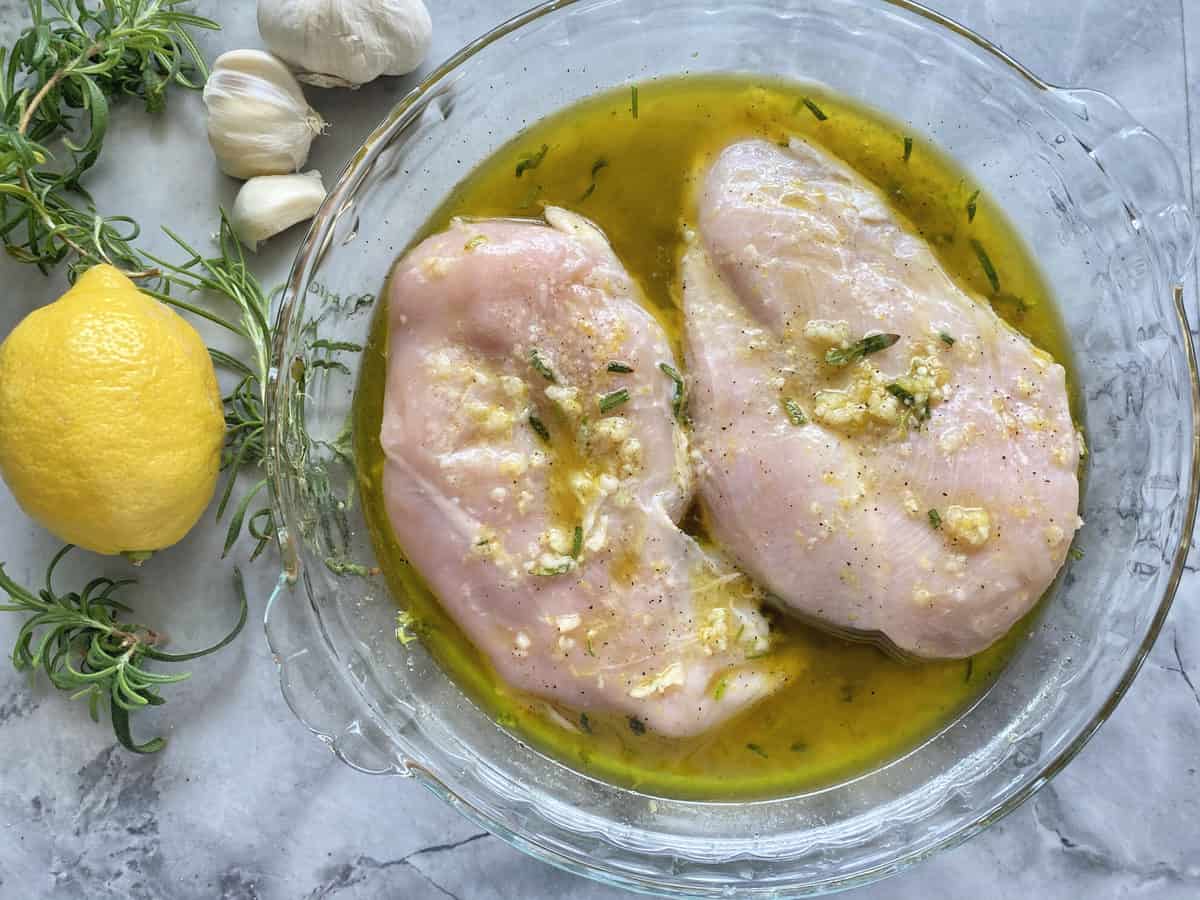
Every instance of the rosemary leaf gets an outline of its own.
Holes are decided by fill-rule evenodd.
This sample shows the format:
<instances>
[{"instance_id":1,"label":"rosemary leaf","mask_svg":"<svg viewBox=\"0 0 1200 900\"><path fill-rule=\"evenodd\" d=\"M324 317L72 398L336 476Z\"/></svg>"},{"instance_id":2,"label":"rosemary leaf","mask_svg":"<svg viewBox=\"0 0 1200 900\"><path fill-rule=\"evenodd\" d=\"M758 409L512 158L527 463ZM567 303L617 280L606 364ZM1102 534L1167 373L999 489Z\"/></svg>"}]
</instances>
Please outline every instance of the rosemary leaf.
<instances>
[{"instance_id":1,"label":"rosemary leaf","mask_svg":"<svg viewBox=\"0 0 1200 900\"><path fill-rule=\"evenodd\" d=\"M977 201L981 191L977 188L969 197L965 206L967 214L968 223L972 223L977 213Z\"/></svg>"},{"instance_id":2,"label":"rosemary leaf","mask_svg":"<svg viewBox=\"0 0 1200 900\"><path fill-rule=\"evenodd\" d=\"M990 258L982 244L977 239L971 239L970 243L994 293L999 293L1000 289L1000 283L997 272Z\"/></svg>"},{"instance_id":3,"label":"rosemary leaf","mask_svg":"<svg viewBox=\"0 0 1200 900\"><path fill-rule=\"evenodd\" d=\"M599 400L599 407L601 414L606 413L628 401L630 397L629 389L622 388L602 395Z\"/></svg>"},{"instance_id":4,"label":"rosemary leaf","mask_svg":"<svg viewBox=\"0 0 1200 900\"><path fill-rule=\"evenodd\" d=\"M665 362L659 362L659 369L671 379L674 385L674 390L672 400L672 407L674 418L681 423L685 422L686 418L685 408L686 390L684 379L674 367Z\"/></svg>"},{"instance_id":5,"label":"rosemary leaf","mask_svg":"<svg viewBox=\"0 0 1200 900\"><path fill-rule=\"evenodd\" d=\"M515 168L515 175L518 179L523 175L525 171L535 169L542 163L549 149L548 145L543 143L538 151L524 154L520 157Z\"/></svg>"},{"instance_id":6,"label":"rosemary leaf","mask_svg":"<svg viewBox=\"0 0 1200 900\"><path fill-rule=\"evenodd\" d=\"M809 97L802 98L802 105L808 109L818 121L825 121L828 117L826 113Z\"/></svg>"},{"instance_id":7,"label":"rosemary leaf","mask_svg":"<svg viewBox=\"0 0 1200 900\"><path fill-rule=\"evenodd\" d=\"M553 383L556 382L556 376L543 355L537 347L530 349L529 358L530 365L547 380Z\"/></svg>"},{"instance_id":8,"label":"rosemary leaf","mask_svg":"<svg viewBox=\"0 0 1200 900\"><path fill-rule=\"evenodd\" d=\"M534 414L530 413L527 420L530 427L538 436L543 442L550 443L550 434L548 429L542 421Z\"/></svg>"},{"instance_id":9,"label":"rosemary leaf","mask_svg":"<svg viewBox=\"0 0 1200 900\"><path fill-rule=\"evenodd\" d=\"M567 559L552 566L537 566L530 570L530 573L536 576L545 577L555 576L565 574L573 570L576 564L574 559Z\"/></svg>"},{"instance_id":10,"label":"rosemary leaf","mask_svg":"<svg viewBox=\"0 0 1200 900\"><path fill-rule=\"evenodd\" d=\"M825 355L825 363L836 366L844 366L873 353L879 352L892 346L900 339L900 334L880 333L864 337L847 348L830 348Z\"/></svg>"},{"instance_id":11,"label":"rosemary leaf","mask_svg":"<svg viewBox=\"0 0 1200 900\"><path fill-rule=\"evenodd\" d=\"M793 425L798 427L807 424L808 419L802 408L798 402L792 398L784 397L781 402L787 416Z\"/></svg>"},{"instance_id":12,"label":"rosemary leaf","mask_svg":"<svg viewBox=\"0 0 1200 900\"><path fill-rule=\"evenodd\" d=\"M53 576L59 562L73 547L68 544L53 557L46 571L46 587L36 594L11 580L0 563L0 588L10 599L0 610L28 614L18 632L11 660L18 671L42 671L57 690L71 692L72 700L87 697L92 718L97 721L101 704L107 701L114 734L123 747L135 753L154 753L166 746L163 737L139 743L132 738L129 713L166 702L159 694L160 687L188 679L189 673L168 674L146 669L146 660L177 664L215 653L237 638L249 615L241 571L234 569L234 586L240 609L236 624L220 641L197 651L171 654L158 649L165 640L160 633L144 625L122 620L129 608L115 598L115 592L134 581L96 577L79 591L59 595L53 588Z\"/></svg>"}]
</instances>

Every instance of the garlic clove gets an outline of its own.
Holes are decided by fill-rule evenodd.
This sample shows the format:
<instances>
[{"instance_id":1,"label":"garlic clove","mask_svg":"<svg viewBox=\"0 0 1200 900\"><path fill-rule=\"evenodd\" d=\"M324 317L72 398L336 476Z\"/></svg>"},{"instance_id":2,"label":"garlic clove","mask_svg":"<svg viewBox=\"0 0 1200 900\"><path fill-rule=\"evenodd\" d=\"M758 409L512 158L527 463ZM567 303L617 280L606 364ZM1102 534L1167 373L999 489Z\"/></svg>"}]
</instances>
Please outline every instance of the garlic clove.
<instances>
[{"instance_id":1,"label":"garlic clove","mask_svg":"<svg viewBox=\"0 0 1200 900\"><path fill-rule=\"evenodd\" d=\"M323 203L326 193L320 172L314 170L301 174L254 176L242 186L236 197L230 217L232 228L243 244L252 251L256 251L258 244L296 224L311 218Z\"/></svg>"},{"instance_id":2,"label":"garlic clove","mask_svg":"<svg viewBox=\"0 0 1200 900\"><path fill-rule=\"evenodd\" d=\"M225 173L240 178L296 172L305 164L313 138L325 128L324 120L306 102L302 88L283 61L269 53L256 50L236 50L220 55L214 63L202 94L208 113L208 137L219 164Z\"/></svg>"},{"instance_id":3,"label":"garlic clove","mask_svg":"<svg viewBox=\"0 0 1200 900\"><path fill-rule=\"evenodd\" d=\"M299 80L322 87L361 85L383 75L405 75L420 66L429 50L432 33L432 22L424 0L258 0L258 22L260 35L271 50L299 71Z\"/></svg>"}]
</instances>

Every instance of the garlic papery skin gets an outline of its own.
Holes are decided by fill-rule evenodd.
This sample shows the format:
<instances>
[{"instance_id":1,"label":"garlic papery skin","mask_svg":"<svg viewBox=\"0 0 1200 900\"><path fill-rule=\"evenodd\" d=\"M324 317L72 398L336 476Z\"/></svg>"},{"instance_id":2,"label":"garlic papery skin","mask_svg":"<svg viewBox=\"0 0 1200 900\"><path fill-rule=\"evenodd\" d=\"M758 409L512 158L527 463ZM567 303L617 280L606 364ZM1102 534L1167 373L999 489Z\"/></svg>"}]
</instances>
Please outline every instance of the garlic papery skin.
<instances>
[{"instance_id":1,"label":"garlic papery skin","mask_svg":"<svg viewBox=\"0 0 1200 900\"><path fill-rule=\"evenodd\" d=\"M257 50L237 50L224 53L216 59L203 91L203 99L208 111L208 137L221 169L228 175L240 178L296 172L305 164L313 138L324 129L325 123L307 103L301 87L284 62L271 54Z\"/></svg>"},{"instance_id":2,"label":"garlic papery skin","mask_svg":"<svg viewBox=\"0 0 1200 900\"><path fill-rule=\"evenodd\" d=\"M234 232L245 246L252 251L256 251L259 243L313 216L324 201L326 194L320 173L314 170L302 174L270 175L251 178L239 190L232 209L230 220Z\"/></svg>"},{"instance_id":3,"label":"garlic papery skin","mask_svg":"<svg viewBox=\"0 0 1200 900\"><path fill-rule=\"evenodd\" d=\"M415 70L423 61L429 49L432 33L432 22L423 0L258 0L258 30L269 49L297 69L300 81L322 87L358 86L383 75L403 75Z\"/></svg>"}]
</instances>

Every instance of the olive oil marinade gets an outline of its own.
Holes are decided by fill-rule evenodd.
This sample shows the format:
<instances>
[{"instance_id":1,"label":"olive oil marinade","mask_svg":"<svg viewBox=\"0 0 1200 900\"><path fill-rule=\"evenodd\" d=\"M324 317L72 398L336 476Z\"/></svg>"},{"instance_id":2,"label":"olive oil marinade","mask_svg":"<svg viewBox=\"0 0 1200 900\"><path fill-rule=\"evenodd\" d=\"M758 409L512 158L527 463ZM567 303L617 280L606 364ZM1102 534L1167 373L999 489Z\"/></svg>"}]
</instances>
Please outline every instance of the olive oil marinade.
<instances>
[{"instance_id":1,"label":"olive oil marinade","mask_svg":"<svg viewBox=\"0 0 1200 900\"><path fill-rule=\"evenodd\" d=\"M876 184L933 248L946 268L963 286L990 300L998 313L1069 367L1065 336L1033 259L996 208L954 163L925 142L864 107L808 87L741 77L683 77L598 96L536 124L485 162L459 185L427 224L427 234L445 229L454 216L538 217L545 205L563 206L591 218L604 232L680 351L681 317L676 270L694 182L721 149L738 138L759 137L781 143L797 135L824 146ZM396 595L405 598L417 631L430 651L463 690L505 726L547 753L602 779L661 795L718 800L784 795L842 780L898 756L938 730L985 691L1029 626L1023 622L999 643L969 661L901 662L870 646L841 640L776 614L777 653L796 675L783 690L710 733L684 741L660 738L623 716L581 715L507 688L430 594L393 539L381 493L382 453L378 442L386 369L386 318L382 304L364 358L355 411L355 439L365 511L382 566ZM703 515L692 515L686 525L704 540Z\"/></svg>"}]
</instances>

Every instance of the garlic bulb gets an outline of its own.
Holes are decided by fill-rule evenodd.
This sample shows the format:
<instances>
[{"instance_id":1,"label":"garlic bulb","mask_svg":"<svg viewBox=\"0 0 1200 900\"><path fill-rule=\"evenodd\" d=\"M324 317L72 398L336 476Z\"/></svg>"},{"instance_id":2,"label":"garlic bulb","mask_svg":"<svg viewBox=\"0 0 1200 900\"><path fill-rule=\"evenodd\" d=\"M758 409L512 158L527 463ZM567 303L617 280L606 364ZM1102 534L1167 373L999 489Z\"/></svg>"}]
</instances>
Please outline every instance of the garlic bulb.
<instances>
[{"instance_id":1,"label":"garlic bulb","mask_svg":"<svg viewBox=\"0 0 1200 900\"><path fill-rule=\"evenodd\" d=\"M401 75L412 71L420 65L428 51L432 32L432 22L423 0L258 0L258 23L260 34L269 49L300 71L299 80L321 87L356 86L373 80L381 75Z\"/></svg>"},{"instance_id":2,"label":"garlic bulb","mask_svg":"<svg viewBox=\"0 0 1200 900\"><path fill-rule=\"evenodd\" d=\"M256 50L238 50L225 53L216 59L203 91L203 99L208 111L208 134L210 143L221 168L226 174L239 178L295 172L301 168L307 159L312 139L323 130L325 124L319 115L308 106L301 87L284 63L271 54Z\"/></svg>"},{"instance_id":3,"label":"garlic bulb","mask_svg":"<svg viewBox=\"0 0 1200 900\"><path fill-rule=\"evenodd\" d=\"M240 188L231 213L230 221L234 231L243 244L255 252L259 243L314 215L324 201L326 194L320 173L315 170L300 174L258 176L250 179Z\"/></svg>"}]
</instances>

